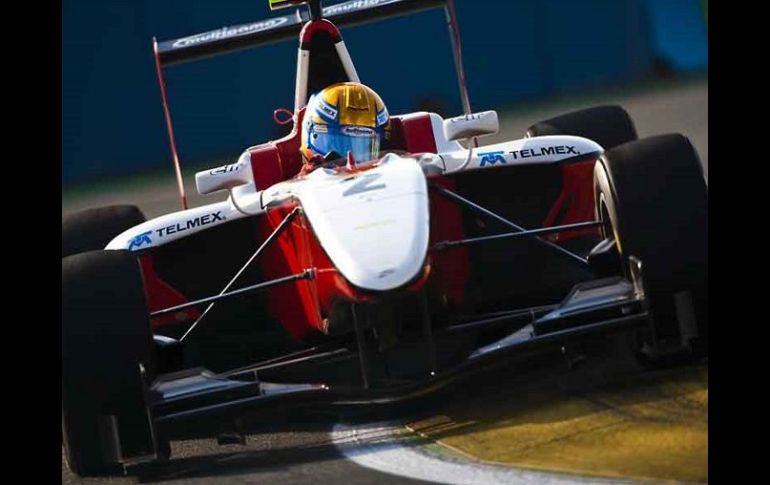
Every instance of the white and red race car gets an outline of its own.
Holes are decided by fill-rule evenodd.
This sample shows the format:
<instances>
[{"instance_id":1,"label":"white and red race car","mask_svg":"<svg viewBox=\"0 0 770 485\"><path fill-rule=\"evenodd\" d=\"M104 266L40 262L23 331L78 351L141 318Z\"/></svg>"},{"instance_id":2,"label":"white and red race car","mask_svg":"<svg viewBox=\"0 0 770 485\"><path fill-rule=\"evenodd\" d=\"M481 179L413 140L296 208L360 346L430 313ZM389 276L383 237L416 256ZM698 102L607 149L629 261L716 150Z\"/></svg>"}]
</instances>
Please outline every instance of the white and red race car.
<instances>
[{"instance_id":1,"label":"white and red race car","mask_svg":"<svg viewBox=\"0 0 770 485\"><path fill-rule=\"evenodd\" d=\"M499 130L495 111L472 113L464 86L459 39L452 1L356 0L322 8L319 1L272 0L274 6L309 6L291 15L154 44L166 115L164 66L273 41L300 33L292 132L284 138L248 148L235 163L196 173L199 193L227 192L226 200L145 220L136 207L115 206L78 213L63 222L62 297L62 423L69 467L80 475L107 473L128 466L167 458L173 427L193 419L230 420L244 412L291 405L384 404L415 398L490 366L528 358L535 352L559 352L611 333L628 333L633 352L647 365L704 355L707 341L707 190L697 153L685 137L673 134L639 140L628 114L618 106L594 107L534 124L523 138L476 148L476 138ZM392 135L382 157L369 163L333 162L302 172L299 129L309 95L330 84L360 80L337 26L435 7L446 8L465 114L448 120L427 111L391 117ZM166 116L182 201L186 205L170 117Z\"/></svg>"}]
</instances>

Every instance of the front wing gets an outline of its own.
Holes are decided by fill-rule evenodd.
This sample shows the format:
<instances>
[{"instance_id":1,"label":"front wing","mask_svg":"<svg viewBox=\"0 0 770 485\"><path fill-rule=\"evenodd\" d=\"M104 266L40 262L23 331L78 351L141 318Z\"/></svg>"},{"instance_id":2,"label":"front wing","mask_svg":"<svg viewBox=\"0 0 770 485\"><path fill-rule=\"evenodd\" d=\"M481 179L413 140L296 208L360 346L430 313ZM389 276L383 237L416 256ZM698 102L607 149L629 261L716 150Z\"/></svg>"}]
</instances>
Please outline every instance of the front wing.
<instances>
[{"instance_id":1,"label":"front wing","mask_svg":"<svg viewBox=\"0 0 770 485\"><path fill-rule=\"evenodd\" d=\"M523 309L451 326L432 336L432 340L439 341L452 334L468 333L495 326L506 326L516 329L503 337L475 349L463 359L448 367L432 367L430 341L426 339L423 377L407 383L371 385L363 374L364 368L357 365L361 356L343 345L310 349L296 354L217 375L205 369L195 369L162 376L152 385L149 395L152 418L156 426L163 428L192 419L232 419L244 412L276 407L319 405L389 404L418 398L488 368L507 364L584 339L609 334L643 330L649 326L648 315L644 309L644 297L638 286L618 276L579 284L556 308L537 308ZM319 379L308 382L275 382L283 373L292 381L298 373L330 363L350 369L349 383L333 384ZM262 379L262 375L270 375L271 383Z\"/></svg>"}]
</instances>

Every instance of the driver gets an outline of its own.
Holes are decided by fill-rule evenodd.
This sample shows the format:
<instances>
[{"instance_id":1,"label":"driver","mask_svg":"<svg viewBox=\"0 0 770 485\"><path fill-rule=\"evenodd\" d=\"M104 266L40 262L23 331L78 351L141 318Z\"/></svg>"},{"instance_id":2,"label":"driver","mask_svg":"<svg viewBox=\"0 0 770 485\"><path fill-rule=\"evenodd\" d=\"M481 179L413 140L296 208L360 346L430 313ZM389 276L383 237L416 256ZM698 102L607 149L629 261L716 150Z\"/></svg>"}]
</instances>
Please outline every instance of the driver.
<instances>
[{"instance_id":1,"label":"driver","mask_svg":"<svg viewBox=\"0 0 770 485\"><path fill-rule=\"evenodd\" d=\"M352 158L354 165L377 160L385 143L390 137L390 124L388 112L380 96L372 89L360 83L352 82L332 84L312 96L307 105L302 125L300 150L304 161L303 173L323 163Z\"/></svg>"}]
</instances>

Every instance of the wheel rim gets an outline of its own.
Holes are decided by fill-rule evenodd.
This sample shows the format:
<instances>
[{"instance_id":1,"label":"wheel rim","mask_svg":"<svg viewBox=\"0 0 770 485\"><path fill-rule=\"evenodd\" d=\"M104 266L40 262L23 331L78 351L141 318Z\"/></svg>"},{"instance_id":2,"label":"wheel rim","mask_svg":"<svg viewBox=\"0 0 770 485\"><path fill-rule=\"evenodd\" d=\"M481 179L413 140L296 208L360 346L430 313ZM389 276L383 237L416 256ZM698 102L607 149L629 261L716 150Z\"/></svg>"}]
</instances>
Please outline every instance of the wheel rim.
<instances>
[{"instance_id":1,"label":"wheel rim","mask_svg":"<svg viewBox=\"0 0 770 485\"><path fill-rule=\"evenodd\" d=\"M614 238L614 234L615 234L610 217L606 202L604 193L601 193L599 199L598 206L599 204L598 210L599 222L603 223L599 226L601 237L607 239L611 233Z\"/></svg>"}]
</instances>

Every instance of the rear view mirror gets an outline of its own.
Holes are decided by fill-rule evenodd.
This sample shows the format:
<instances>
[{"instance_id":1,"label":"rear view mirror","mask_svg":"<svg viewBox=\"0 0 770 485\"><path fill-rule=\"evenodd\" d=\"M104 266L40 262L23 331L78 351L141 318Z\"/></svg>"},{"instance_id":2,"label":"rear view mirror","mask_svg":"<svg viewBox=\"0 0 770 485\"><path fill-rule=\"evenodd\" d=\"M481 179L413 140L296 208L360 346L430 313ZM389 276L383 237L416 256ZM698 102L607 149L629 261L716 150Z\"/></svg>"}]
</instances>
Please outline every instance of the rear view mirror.
<instances>
[{"instance_id":1,"label":"rear view mirror","mask_svg":"<svg viewBox=\"0 0 770 485\"><path fill-rule=\"evenodd\" d=\"M202 171L196 173L196 184L198 192L202 195L213 193L218 191L227 190L239 186L251 183L253 179L249 164L242 161L236 163Z\"/></svg>"},{"instance_id":2,"label":"rear view mirror","mask_svg":"<svg viewBox=\"0 0 770 485\"><path fill-rule=\"evenodd\" d=\"M499 126L498 117L496 111L491 110L477 113L473 113L444 120L443 125L444 134L447 140L456 140L497 133Z\"/></svg>"}]
</instances>

